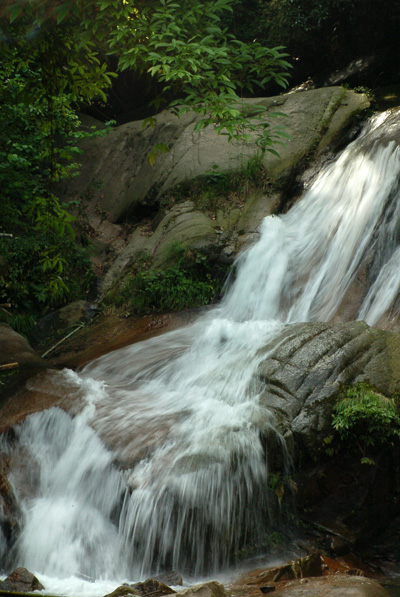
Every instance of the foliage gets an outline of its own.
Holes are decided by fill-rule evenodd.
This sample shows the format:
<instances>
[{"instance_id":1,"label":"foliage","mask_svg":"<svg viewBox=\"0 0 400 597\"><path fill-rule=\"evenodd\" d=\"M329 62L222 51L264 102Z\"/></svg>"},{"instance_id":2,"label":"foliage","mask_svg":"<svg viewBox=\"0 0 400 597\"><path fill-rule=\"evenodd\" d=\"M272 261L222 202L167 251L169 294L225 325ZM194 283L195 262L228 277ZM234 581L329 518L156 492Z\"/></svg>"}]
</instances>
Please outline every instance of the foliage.
<instances>
[{"instance_id":1,"label":"foliage","mask_svg":"<svg viewBox=\"0 0 400 597\"><path fill-rule=\"evenodd\" d=\"M212 124L219 133L228 135L229 140L249 141L251 132L256 133L260 148L270 150L274 141L288 135L281 127L272 128L260 115L262 108L249 121L241 107L241 99L244 93L253 91L255 87L263 89L272 82L282 87L287 86L289 65L281 46L266 48L257 42L245 43L235 38L223 25L223 16L232 10L233 0L187 0L177 3L173 0L148 0L144 2L103 0L65 0L55 4L49 0L39 4L35 0L10 0L5 12L13 22L18 22L28 9L34 16L35 27L50 23L53 29L69 28L68 40L87 55L91 42L100 45L106 53L117 55L119 71L128 69L147 74L155 80L157 92L154 102L156 109L170 105L179 115L191 109L203 116L196 125L198 131ZM74 59L68 66L67 71L75 69L74 76L84 67ZM98 65L96 73L98 78L110 76ZM148 124L156 124L153 118L148 120ZM92 62L98 59L94 52Z\"/></svg>"},{"instance_id":2,"label":"foliage","mask_svg":"<svg viewBox=\"0 0 400 597\"><path fill-rule=\"evenodd\" d=\"M292 498L293 493L297 491L297 485L295 481L287 474L283 474L279 472L271 472L269 475L268 484L269 488L273 493L276 497L280 507L282 504L282 502L285 496L290 495Z\"/></svg>"},{"instance_id":3,"label":"foliage","mask_svg":"<svg viewBox=\"0 0 400 597\"><path fill-rule=\"evenodd\" d=\"M91 265L84 250L79 248L70 238L58 238L56 247L62 257L62 265L55 269L53 261L47 266L46 258L51 261L50 252L53 247L53 238L51 234L30 231L30 235L9 239L0 239L0 302L7 302L11 303L14 316L10 323L18 321L18 313L38 316L44 311L44 306L62 304L66 299L73 300L86 295L90 290L94 281Z\"/></svg>"},{"instance_id":4,"label":"foliage","mask_svg":"<svg viewBox=\"0 0 400 597\"><path fill-rule=\"evenodd\" d=\"M139 261L129 277L124 280L121 288L116 288L109 292L104 300L105 304L114 304L118 306L126 306L131 313L142 314L154 311L172 311L192 307L196 307L208 304L213 301L221 288L222 282L218 277L211 274L207 256L198 251L183 249L179 244L171 247L166 258L174 263L165 269L158 269L150 268L147 260Z\"/></svg>"},{"instance_id":5,"label":"foliage","mask_svg":"<svg viewBox=\"0 0 400 597\"><path fill-rule=\"evenodd\" d=\"M345 389L339 394L339 400L334 408L332 422L333 427L338 433L341 443L351 448L357 448L362 454L361 463L374 464L373 460L368 454L382 446L392 445L400 439L400 416L397 401L393 398L388 398L374 391L368 384L361 383Z\"/></svg>"},{"instance_id":6,"label":"foliage","mask_svg":"<svg viewBox=\"0 0 400 597\"><path fill-rule=\"evenodd\" d=\"M0 44L0 185L2 197L2 209L0 215L0 230L14 235L13 239L0 239L0 302L11 302L13 316L9 322L22 329L23 313L29 321L32 314L39 315L47 308L53 307L86 293L91 275L89 263L82 251L74 244L73 218L56 195L56 183L78 172L78 141L89 134L82 131L76 112L77 102L81 99L87 101L101 93L104 86L109 85L109 80L103 67L99 71L94 53L88 45L77 56L66 33L59 30L50 21L37 32L32 40L28 33L34 21L33 13L25 12L18 24L11 24L3 19L1 24L5 37Z\"/></svg>"}]
</instances>

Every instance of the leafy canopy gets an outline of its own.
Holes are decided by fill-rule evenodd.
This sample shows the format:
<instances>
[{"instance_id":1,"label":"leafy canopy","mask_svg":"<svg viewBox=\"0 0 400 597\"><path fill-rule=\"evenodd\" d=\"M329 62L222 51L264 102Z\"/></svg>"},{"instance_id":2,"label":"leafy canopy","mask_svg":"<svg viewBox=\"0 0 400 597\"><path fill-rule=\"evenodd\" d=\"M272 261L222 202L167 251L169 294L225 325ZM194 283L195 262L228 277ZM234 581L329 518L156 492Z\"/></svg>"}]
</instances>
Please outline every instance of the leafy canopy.
<instances>
[{"instance_id":1,"label":"leafy canopy","mask_svg":"<svg viewBox=\"0 0 400 597\"><path fill-rule=\"evenodd\" d=\"M58 1L17 0L9 2L4 11L10 22L17 23L30 14L31 26L39 30L50 22L61 30L68 29L69 49L77 48L88 58L92 66L99 56L87 50L92 43L105 54L114 55L118 58L118 71L129 69L146 74L154 79L156 92L153 102L156 109L169 106L179 114L191 109L203 116L197 125L197 130L213 124L220 133L227 134L229 139L249 141L251 132L256 133L259 145L268 150L282 137L288 136L281 127L272 128L256 114L249 120L241 107L241 100L244 95L266 87L271 82L284 88L287 84L290 66L282 47L266 48L257 42L245 43L235 38L223 25L224 15L232 11L233 0L182 0L178 2L171 0L70 0ZM83 69L83 63L68 57L66 70L75 74ZM100 84L108 76L104 64L95 68ZM27 29L27 36L32 36L31 29Z\"/></svg>"}]
</instances>

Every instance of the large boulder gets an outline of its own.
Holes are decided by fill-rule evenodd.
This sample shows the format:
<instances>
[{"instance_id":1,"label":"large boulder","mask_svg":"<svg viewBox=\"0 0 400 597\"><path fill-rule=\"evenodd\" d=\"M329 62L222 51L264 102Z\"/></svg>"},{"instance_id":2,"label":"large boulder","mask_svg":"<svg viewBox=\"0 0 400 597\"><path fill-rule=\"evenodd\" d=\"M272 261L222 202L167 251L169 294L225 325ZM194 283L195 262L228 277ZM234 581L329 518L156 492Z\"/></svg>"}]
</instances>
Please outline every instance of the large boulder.
<instances>
[{"instance_id":1,"label":"large boulder","mask_svg":"<svg viewBox=\"0 0 400 597\"><path fill-rule=\"evenodd\" d=\"M385 395L394 395L400 391L400 335L370 327L363 321L333 324L327 323L302 323L291 325L269 346L265 347L266 357L260 367L259 374L264 383L261 402L274 413L277 422L289 445L297 448L294 453L305 452L312 457L319 451L323 441L331 432L332 410L341 386L358 382L367 382Z\"/></svg>"},{"instance_id":2,"label":"large boulder","mask_svg":"<svg viewBox=\"0 0 400 597\"><path fill-rule=\"evenodd\" d=\"M176 185L203 175L217 165L220 172L238 170L254 153L257 147L252 143L228 143L226 136L217 135L212 126L195 133L195 126L200 117L193 113L186 113L180 119L168 111L157 115L157 124L153 128L142 121L131 122L117 127L106 136L86 140L82 146L84 151L82 172L78 178L69 181L66 194L82 193L88 188L91 192L85 196L92 210L104 213L111 222L115 222L127 214L143 214L143 209L157 203L166 191ZM255 103L265 109L262 115L274 125L284 123L291 136L291 142L279 147L280 158L266 152L263 162L271 178L279 176L308 154L326 147L355 113L369 105L367 97L339 87L332 87L287 94L270 98L260 98L243 101L243 108L251 117ZM152 166L147 159L149 154L160 142L169 147L169 152L158 155ZM272 116L277 112L284 113L286 117Z\"/></svg>"},{"instance_id":3,"label":"large boulder","mask_svg":"<svg viewBox=\"0 0 400 597\"><path fill-rule=\"evenodd\" d=\"M32 348L26 339L18 333L8 324L0 322L0 365L2 366L14 363L27 368L40 369L46 367L45 363L37 353ZM4 366L4 371L7 369Z\"/></svg>"},{"instance_id":4,"label":"large boulder","mask_svg":"<svg viewBox=\"0 0 400 597\"><path fill-rule=\"evenodd\" d=\"M273 592L273 595L277 597L301 597L305 596L310 597L389 597L390 594L376 581L368 578L363 578L340 575L336 575L331 577L304 579L297 581L293 581Z\"/></svg>"}]
</instances>

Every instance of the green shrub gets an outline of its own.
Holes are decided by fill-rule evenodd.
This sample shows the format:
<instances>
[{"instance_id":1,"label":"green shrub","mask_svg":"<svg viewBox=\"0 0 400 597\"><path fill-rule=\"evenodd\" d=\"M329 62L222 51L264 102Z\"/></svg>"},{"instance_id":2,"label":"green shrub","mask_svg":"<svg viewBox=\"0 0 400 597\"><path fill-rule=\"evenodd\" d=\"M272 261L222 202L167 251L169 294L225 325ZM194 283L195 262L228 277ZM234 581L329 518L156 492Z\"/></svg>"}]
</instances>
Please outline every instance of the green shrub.
<instances>
[{"instance_id":1,"label":"green shrub","mask_svg":"<svg viewBox=\"0 0 400 597\"><path fill-rule=\"evenodd\" d=\"M342 390L339 396L339 400L333 409L332 427L337 431L341 443L353 449L359 450L362 455L361 463L374 464L371 454L384 446L393 445L400 440L400 419L397 400L393 398L388 398L373 390L368 384L360 383Z\"/></svg>"},{"instance_id":2,"label":"green shrub","mask_svg":"<svg viewBox=\"0 0 400 597\"><path fill-rule=\"evenodd\" d=\"M57 246L63 257L62 277L58 271L44 267L43 257L52 249L54 240L51 234L41 234L33 230L23 236L12 238L0 238L0 303L11 303L12 315L40 316L47 306L56 307L60 306L67 300L73 300L84 297L90 291L95 279L90 262L84 249L80 248L70 239L66 237L57 239ZM53 293L53 282L59 283L58 291ZM14 326L14 320L5 320Z\"/></svg>"},{"instance_id":3,"label":"green shrub","mask_svg":"<svg viewBox=\"0 0 400 597\"><path fill-rule=\"evenodd\" d=\"M144 259L135 267L130 276L124 280L121 287L117 287L110 291L104 300L105 304L114 304L121 307L126 307L135 314L142 314L154 311L172 311L205 305L211 303L222 287L221 277L212 275L209 262L205 255L197 251L186 250L174 245L168 252L168 258L177 261L165 269L155 269L148 267L148 262Z\"/></svg>"}]
</instances>

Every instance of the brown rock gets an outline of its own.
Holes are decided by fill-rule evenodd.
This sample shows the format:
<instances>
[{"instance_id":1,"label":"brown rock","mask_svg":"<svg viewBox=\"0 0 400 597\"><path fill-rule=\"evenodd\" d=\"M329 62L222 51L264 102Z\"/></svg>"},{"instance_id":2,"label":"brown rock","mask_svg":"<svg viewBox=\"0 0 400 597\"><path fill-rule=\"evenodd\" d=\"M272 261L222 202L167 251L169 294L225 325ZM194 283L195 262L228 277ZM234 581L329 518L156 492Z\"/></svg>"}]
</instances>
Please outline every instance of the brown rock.
<instances>
[{"instance_id":1,"label":"brown rock","mask_svg":"<svg viewBox=\"0 0 400 597\"><path fill-rule=\"evenodd\" d=\"M4 365L9 363L16 362L21 366L41 368L46 367L46 364L40 357L31 347L25 338L19 334L8 324L0 322L0 365Z\"/></svg>"},{"instance_id":2,"label":"brown rock","mask_svg":"<svg viewBox=\"0 0 400 597\"><path fill-rule=\"evenodd\" d=\"M153 578L149 578L143 582L136 583L131 586L137 593L143 597L149 596L154 597L161 597L165 595L176 593L177 592L161 581Z\"/></svg>"},{"instance_id":3,"label":"brown rock","mask_svg":"<svg viewBox=\"0 0 400 597\"><path fill-rule=\"evenodd\" d=\"M371 579L340 575L336 575L320 578L304 579L293 581L278 589L274 592L274 596L279 597L389 597L389 593L380 585Z\"/></svg>"},{"instance_id":4,"label":"brown rock","mask_svg":"<svg viewBox=\"0 0 400 597\"><path fill-rule=\"evenodd\" d=\"M225 597L226 595L225 589L223 585L216 581L209 581L209 582L198 584L191 587L185 590L180 592L179 595L183 597Z\"/></svg>"},{"instance_id":5,"label":"brown rock","mask_svg":"<svg viewBox=\"0 0 400 597\"><path fill-rule=\"evenodd\" d=\"M5 591L9 591L26 593L38 590L43 590L45 588L35 576L25 568L21 567L17 567L4 581L0 581L0 590Z\"/></svg>"},{"instance_id":6,"label":"brown rock","mask_svg":"<svg viewBox=\"0 0 400 597\"><path fill-rule=\"evenodd\" d=\"M275 582L285 580L289 580L309 577L320 576L323 574L324 563L319 553L313 553L308 556L295 560L283 566L269 570L263 573L259 580L266 582L271 581Z\"/></svg>"}]
</instances>

